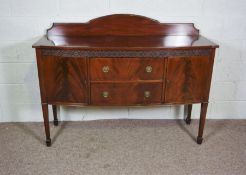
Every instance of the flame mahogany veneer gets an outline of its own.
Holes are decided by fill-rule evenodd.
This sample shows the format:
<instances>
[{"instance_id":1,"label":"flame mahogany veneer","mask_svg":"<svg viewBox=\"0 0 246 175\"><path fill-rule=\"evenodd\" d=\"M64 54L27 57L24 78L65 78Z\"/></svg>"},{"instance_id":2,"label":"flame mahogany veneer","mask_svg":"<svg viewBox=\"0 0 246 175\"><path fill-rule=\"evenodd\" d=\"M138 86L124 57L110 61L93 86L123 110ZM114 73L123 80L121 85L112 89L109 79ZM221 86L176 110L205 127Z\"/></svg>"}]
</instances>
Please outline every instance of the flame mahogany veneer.
<instances>
[{"instance_id":1,"label":"flame mahogany veneer","mask_svg":"<svg viewBox=\"0 0 246 175\"><path fill-rule=\"evenodd\" d=\"M86 23L55 23L39 41L33 45L36 50L39 80L46 137L46 142L47 146L51 146L48 112L48 105L52 105L54 117L54 124L58 125L56 105L102 106L127 106L148 105L183 104L188 106L188 114L185 120L188 125L191 120L192 103L201 103L201 111L199 129L197 143L201 145L209 97L209 93L212 74L215 50L219 46L199 34L199 30L195 28L193 23L161 23L155 20L142 16L122 14L101 17L94 19Z\"/></svg>"}]
</instances>

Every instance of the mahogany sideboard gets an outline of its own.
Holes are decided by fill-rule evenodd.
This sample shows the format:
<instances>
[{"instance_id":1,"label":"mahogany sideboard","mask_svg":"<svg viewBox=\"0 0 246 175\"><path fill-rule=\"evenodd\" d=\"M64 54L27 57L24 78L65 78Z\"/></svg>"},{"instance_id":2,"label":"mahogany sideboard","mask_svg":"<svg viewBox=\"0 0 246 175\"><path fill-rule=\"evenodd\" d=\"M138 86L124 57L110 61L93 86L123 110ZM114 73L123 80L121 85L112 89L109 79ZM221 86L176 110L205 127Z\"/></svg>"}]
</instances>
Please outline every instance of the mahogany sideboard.
<instances>
[{"instance_id":1,"label":"mahogany sideboard","mask_svg":"<svg viewBox=\"0 0 246 175\"><path fill-rule=\"evenodd\" d=\"M192 104L197 103L201 103L201 110L197 143L201 145L206 116L215 52L218 45L199 35L199 30L195 28L193 23L161 23L157 21L143 16L123 14L117 14L97 18L92 20L87 23L55 23L40 40L33 45L36 51L40 90L47 146L51 146L48 111L48 105L52 105L54 117L54 125L58 125L57 112L57 105L101 106L117 106L162 105L182 104L188 106L188 114L185 120L190 125L191 119Z\"/></svg>"}]
</instances>

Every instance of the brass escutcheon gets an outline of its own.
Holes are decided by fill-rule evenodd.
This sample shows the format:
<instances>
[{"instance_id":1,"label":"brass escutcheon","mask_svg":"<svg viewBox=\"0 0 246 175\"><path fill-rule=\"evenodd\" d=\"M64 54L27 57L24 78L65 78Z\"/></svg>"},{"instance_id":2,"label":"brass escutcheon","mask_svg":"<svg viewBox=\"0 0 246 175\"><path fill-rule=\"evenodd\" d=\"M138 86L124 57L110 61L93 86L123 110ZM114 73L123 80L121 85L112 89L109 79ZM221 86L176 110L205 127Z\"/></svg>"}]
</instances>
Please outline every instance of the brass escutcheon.
<instances>
[{"instance_id":1,"label":"brass escutcheon","mask_svg":"<svg viewBox=\"0 0 246 175\"><path fill-rule=\"evenodd\" d=\"M109 94L107 91L103 91L102 94L103 97L106 98L110 95Z\"/></svg>"},{"instance_id":2,"label":"brass escutcheon","mask_svg":"<svg viewBox=\"0 0 246 175\"><path fill-rule=\"evenodd\" d=\"M151 71L152 73L152 66L146 66L146 70L145 68L146 72L150 73Z\"/></svg>"},{"instance_id":3,"label":"brass escutcheon","mask_svg":"<svg viewBox=\"0 0 246 175\"><path fill-rule=\"evenodd\" d=\"M150 91L145 91L144 94L145 97L148 98L150 97Z\"/></svg>"},{"instance_id":4,"label":"brass escutcheon","mask_svg":"<svg viewBox=\"0 0 246 175\"><path fill-rule=\"evenodd\" d=\"M104 66L103 65L102 70L104 73L108 73L109 71L109 66Z\"/></svg>"}]
</instances>

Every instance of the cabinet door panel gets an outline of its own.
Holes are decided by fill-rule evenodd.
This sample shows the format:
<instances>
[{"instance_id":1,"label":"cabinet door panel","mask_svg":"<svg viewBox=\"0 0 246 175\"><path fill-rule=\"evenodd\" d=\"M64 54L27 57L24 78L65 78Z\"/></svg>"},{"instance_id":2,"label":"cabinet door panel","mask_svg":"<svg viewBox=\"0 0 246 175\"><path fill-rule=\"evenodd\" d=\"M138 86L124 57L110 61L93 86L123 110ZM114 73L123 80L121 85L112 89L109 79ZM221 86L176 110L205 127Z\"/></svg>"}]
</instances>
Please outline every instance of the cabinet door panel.
<instances>
[{"instance_id":1,"label":"cabinet door panel","mask_svg":"<svg viewBox=\"0 0 246 175\"><path fill-rule=\"evenodd\" d=\"M53 102L76 103L87 103L86 94L86 80L87 76L86 71L86 59L80 58L69 58L50 56L46 56L42 58L41 73L44 85L45 93L47 98L47 102Z\"/></svg>"},{"instance_id":2,"label":"cabinet door panel","mask_svg":"<svg viewBox=\"0 0 246 175\"><path fill-rule=\"evenodd\" d=\"M165 101L168 103L180 103L197 102L206 101L208 98L208 89L210 85L211 72L213 61L210 57L202 56L198 56L196 57L186 57L168 58L167 69L166 82Z\"/></svg>"}]
</instances>

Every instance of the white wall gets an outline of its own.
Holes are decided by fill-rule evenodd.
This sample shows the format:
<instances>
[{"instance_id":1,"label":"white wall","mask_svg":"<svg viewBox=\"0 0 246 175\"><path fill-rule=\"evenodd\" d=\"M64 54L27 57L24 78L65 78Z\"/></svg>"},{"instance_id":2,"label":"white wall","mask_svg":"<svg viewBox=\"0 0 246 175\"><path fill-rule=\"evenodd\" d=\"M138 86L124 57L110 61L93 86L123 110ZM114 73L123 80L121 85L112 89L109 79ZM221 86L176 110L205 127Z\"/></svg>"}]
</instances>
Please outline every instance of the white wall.
<instances>
[{"instance_id":1,"label":"white wall","mask_svg":"<svg viewBox=\"0 0 246 175\"><path fill-rule=\"evenodd\" d=\"M208 118L246 118L246 7L246 0L240 0L160 0L72 0L0 0L0 121L41 121L42 117L34 49L31 48L32 43L44 34L46 29L50 27L53 22L84 22L90 19L104 15L116 13L132 13L147 16L158 20L162 22L193 22L200 29L201 34L220 44L220 50L217 52L212 85L209 109L208 114ZM72 108L66 107L60 109L62 120L82 120L110 118L182 118L183 114L183 107L167 107L141 108L120 108L116 109L106 108ZM193 116L199 117L199 106L195 106Z\"/></svg>"}]
</instances>

